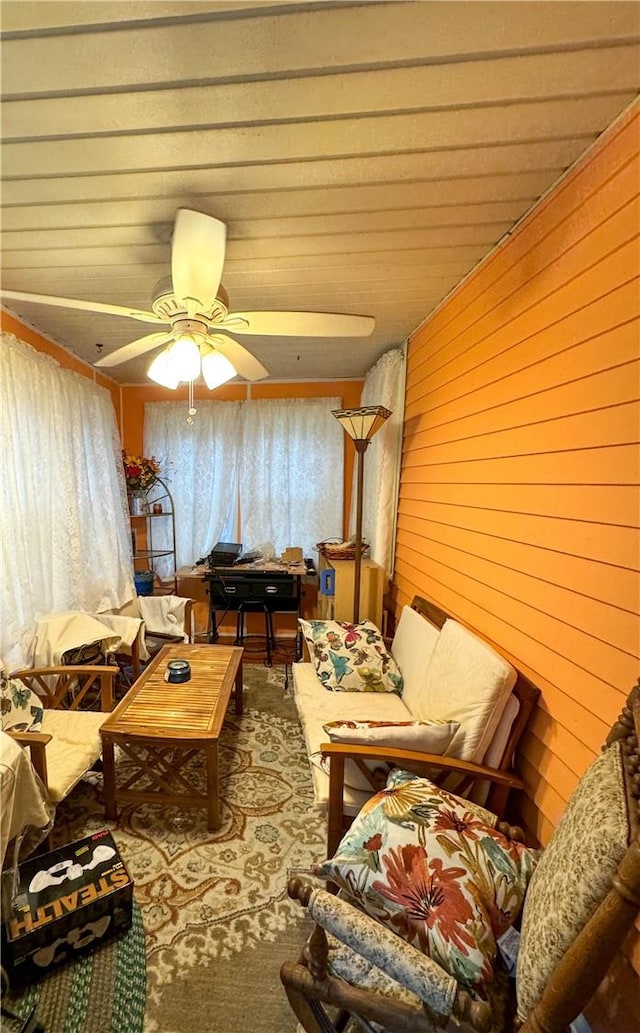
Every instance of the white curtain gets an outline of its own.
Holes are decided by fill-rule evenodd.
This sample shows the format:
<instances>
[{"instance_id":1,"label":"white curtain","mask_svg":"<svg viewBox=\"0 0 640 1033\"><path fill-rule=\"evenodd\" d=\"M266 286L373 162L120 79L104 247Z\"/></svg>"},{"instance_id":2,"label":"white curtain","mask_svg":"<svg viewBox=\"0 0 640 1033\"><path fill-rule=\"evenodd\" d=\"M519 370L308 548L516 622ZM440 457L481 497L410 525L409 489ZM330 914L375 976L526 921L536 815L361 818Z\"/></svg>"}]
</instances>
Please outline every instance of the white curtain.
<instances>
[{"instance_id":1,"label":"white curtain","mask_svg":"<svg viewBox=\"0 0 640 1033\"><path fill-rule=\"evenodd\" d=\"M343 508L344 432L330 410L341 408L341 398L263 400L248 402L243 404L243 447L239 471L242 538L245 548L251 549L266 543L272 543L278 556L289 546L302 548L304 556L312 556L315 544L326 538L342 536Z\"/></svg>"},{"instance_id":2,"label":"white curtain","mask_svg":"<svg viewBox=\"0 0 640 1033\"><path fill-rule=\"evenodd\" d=\"M313 555L313 546L325 538L342 536L344 432L330 411L341 407L340 397L316 399L257 400L239 403L201 402L192 426L186 424L184 403L148 403L145 407L144 452L158 457L174 502L176 525L176 566L190 565L210 550L216 541L241 541L246 551L270 542L278 555L289 546L301 546L305 555ZM154 547L164 547L154 525Z\"/></svg>"},{"instance_id":3,"label":"white curtain","mask_svg":"<svg viewBox=\"0 0 640 1033\"><path fill-rule=\"evenodd\" d=\"M2 333L0 352L0 424L2 432L2 499L0 656L10 670L29 665L36 618L47 613L76 609L92 612L124 605L135 593L132 577L131 543L119 441L110 394L82 375L61 369L55 361L7 333Z\"/></svg>"},{"instance_id":4,"label":"white curtain","mask_svg":"<svg viewBox=\"0 0 640 1033\"><path fill-rule=\"evenodd\" d=\"M186 407L184 402L146 403L145 408L144 437L144 455L155 455L161 466L161 478L166 481L174 503L176 537L176 567L192 565L197 559L209 552L217 541L235 541L237 521L237 466L241 437L240 402L199 402L197 414L192 425L186 424ZM154 548L171 548L169 520L154 522ZM173 577L173 557L156 560L156 569L162 577Z\"/></svg>"},{"instance_id":5,"label":"white curtain","mask_svg":"<svg viewBox=\"0 0 640 1033\"><path fill-rule=\"evenodd\" d=\"M366 376L361 401L362 406L381 405L390 410L392 415L372 439L364 458L363 523L363 538L370 544L370 557L385 569L390 578L393 572L396 518L403 429L405 386L405 355L401 349L393 349L382 356ZM351 527L355 526L355 512L356 492L354 471Z\"/></svg>"}]
</instances>

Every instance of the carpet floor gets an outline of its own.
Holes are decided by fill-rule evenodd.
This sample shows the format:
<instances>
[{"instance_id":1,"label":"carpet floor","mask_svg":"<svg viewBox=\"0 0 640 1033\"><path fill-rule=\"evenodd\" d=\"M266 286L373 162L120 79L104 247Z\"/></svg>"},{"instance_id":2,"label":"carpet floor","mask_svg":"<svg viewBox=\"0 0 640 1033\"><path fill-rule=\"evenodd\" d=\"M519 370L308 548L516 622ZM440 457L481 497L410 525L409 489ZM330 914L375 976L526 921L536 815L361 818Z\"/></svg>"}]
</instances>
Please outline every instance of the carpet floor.
<instances>
[{"instance_id":1,"label":"carpet floor","mask_svg":"<svg viewBox=\"0 0 640 1033\"><path fill-rule=\"evenodd\" d=\"M185 812L161 803L122 806L117 824L104 821L100 775L80 784L57 811L53 845L68 842L102 828L110 828L132 877L146 935L148 992L144 1031L152 1033L295 1033L296 1023L278 978L281 962L296 958L311 926L302 909L287 898L286 887L289 869L306 868L323 856L326 823L314 808L311 778L295 705L284 684L284 667L244 666L244 715L237 719L230 707L220 745L222 824L217 833L207 831L204 811ZM202 784L202 768L198 757L189 774L194 784Z\"/></svg>"}]
</instances>

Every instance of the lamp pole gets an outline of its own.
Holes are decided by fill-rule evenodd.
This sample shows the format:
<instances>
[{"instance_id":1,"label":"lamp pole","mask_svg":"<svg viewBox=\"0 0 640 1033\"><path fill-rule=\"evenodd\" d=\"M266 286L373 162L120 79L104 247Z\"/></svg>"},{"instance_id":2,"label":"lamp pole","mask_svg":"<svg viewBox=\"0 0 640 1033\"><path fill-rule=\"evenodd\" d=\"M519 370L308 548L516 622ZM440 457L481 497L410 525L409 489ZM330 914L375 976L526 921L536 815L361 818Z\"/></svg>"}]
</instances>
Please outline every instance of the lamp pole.
<instances>
[{"instance_id":1,"label":"lamp pole","mask_svg":"<svg viewBox=\"0 0 640 1033\"><path fill-rule=\"evenodd\" d=\"M353 623L359 623L362 555L362 525L364 470L364 454L369 444L369 439L355 439L354 444L357 454L357 474L356 507L355 554Z\"/></svg>"},{"instance_id":2,"label":"lamp pole","mask_svg":"<svg viewBox=\"0 0 640 1033\"><path fill-rule=\"evenodd\" d=\"M340 423L346 433L353 441L357 454L356 521L355 548L353 624L359 623L362 553L362 521L364 470L364 454L372 437L392 414L389 410L382 406L365 406L356 408L340 410L332 410L332 413Z\"/></svg>"}]
</instances>

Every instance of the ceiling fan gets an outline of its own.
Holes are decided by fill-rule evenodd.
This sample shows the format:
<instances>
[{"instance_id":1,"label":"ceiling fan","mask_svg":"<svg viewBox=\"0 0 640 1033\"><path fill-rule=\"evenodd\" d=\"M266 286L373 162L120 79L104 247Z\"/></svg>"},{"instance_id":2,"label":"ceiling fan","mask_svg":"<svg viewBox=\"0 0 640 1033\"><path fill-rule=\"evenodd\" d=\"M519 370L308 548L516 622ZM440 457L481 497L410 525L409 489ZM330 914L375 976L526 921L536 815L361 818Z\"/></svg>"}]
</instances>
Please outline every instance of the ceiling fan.
<instances>
[{"instance_id":1,"label":"ceiling fan","mask_svg":"<svg viewBox=\"0 0 640 1033\"><path fill-rule=\"evenodd\" d=\"M95 365L101 367L114 366L168 344L149 367L149 376L166 386L175 388L180 381L193 382L201 372L211 389L236 374L252 381L268 377L268 371L248 350L228 335L308 336L320 337L367 336L374 330L374 317L344 314L290 311L260 311L230 312L228 296L221 283L226 241L226 225L218 219L190 209L182 208L177 211L172 239L171 274L155 285L150 312L122 306L1 289L5 298L124 316L147 323L163 325L166 329L146 335L99 358Z\"/></svg>"}]
</instances>

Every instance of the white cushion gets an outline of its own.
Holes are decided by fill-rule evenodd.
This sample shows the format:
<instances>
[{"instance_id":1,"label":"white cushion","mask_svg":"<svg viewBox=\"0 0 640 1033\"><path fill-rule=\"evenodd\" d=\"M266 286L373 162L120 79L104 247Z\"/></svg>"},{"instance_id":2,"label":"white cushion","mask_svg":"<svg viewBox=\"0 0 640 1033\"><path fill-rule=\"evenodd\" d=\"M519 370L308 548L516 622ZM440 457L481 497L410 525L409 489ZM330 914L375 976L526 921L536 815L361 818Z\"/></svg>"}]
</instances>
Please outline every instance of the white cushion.
<instances>
[{"instance_id":1,"label":"white cushion","mask_svg":"<svg viewBox=\"0 0 640 1033\"><path fill-rule=\"evenodd\" d=\"M365 697L360 693L329 693L319 681L313 663L295 663L293 669L295 699L307 747L309 753L315 752L328 738L323 726L329 721L350 719L359 720L365 717L369 720L384 721L406 721L412 718L400 697L393 693L367 693Z\"/></svg>"},{"instance_id":2,"label":"white cushion","mask_svg":"<svg viewBox=\"0 0 640 1033\"><path fill-rule=\"evenodd\" d=\"M498 768L503 758L508 739L514 722L520 710L520 701L512 692L508 698L496 729L482 761L484 765L493 768ZM479 780L474 783L467 797L482 806L486 803L491 786L491 782L484 780ZM446 786L450 788L449 779ZM452 781L451 786L456 786ZM455 792L455 787L451 790Z\"/></svg>"},{"instance_id":3,"label":"white cushion","mask_svg":"<svg viewBox=\"0 0 640 1033\"><path fill-rule=\"evenodd\" d=\"M140 614L146 625L146 632L151 635L163 635L188 640L188 635L185 626L185 611L189 598L171 595L169 596L139 596L137 601Z\"/></svg>"},{"instance_id":4,"label":"white cushion","mask_svg":"<svg viewBox=\"0 0 640 1033\"><path fill-rule=\"evenodd\" d=\"M483 764L496 769L501 762L513 724L519 712L520 706L520 700L512 693L508 698L496 729L483 758Z\"/></svg>"},{"instance_id":5,"label":"white cushion","mask_svg":"<svg viewBox=\"0 0 640 1033\"><path fill-rule=\"evenodd\" d=\"M425 687L418 701L418 717L422 720L438 719L459 721L460 726L451 743L449 755L480 764L493 737L517 677L515 669L486 643L455 621L448 618L441 629L429 664Z\"/></svg>"},{"instance_id":6,"label":"white cushion","mask_svg":"<svg viewBox=\"0 0 640 1033\"><path fill-rule=\"evenodd\" d=\"M109 715L105 713L94 712L44 709L42 732L54 736L46 747L46 757L49 795L55 804L65 798L79 780L91 767L101 754L101 738L98 731Z\"/></svg>"},{"instance_id":7,"label":"white cushion","mask_svg":"<svg viewBox=\"0 0 640 1033\"><path fill-rule=\"evenodd\" d=\"M425 618L408 606L404 605L391 646L391 652L400 670L403 679L402 700L415 718L418 715L418 700L425 687L428 666L439 635L439 630Z\"/></svg>"},{"instance_id":8,"label":"white cushion","mask_svg":"<svg viewBox=\"0 0 640 1033\"><path fill-rule=\"evenodd\" d=\"M360 693L335 693L327 691L319 681L313 664L300 662L292 664L294 694L308 755L319 753L321 744L329 740L322 726L329 721L347 719L362 719L365 706L367 719L383 721L410 721L411 716L400 697L394 693L367 693L365 697ZM311 768L315 802L320 810L327 810L329 779L327 774L312 763ZM372 792L358 792L347 787L344 794L346 814L356 815Z\"/></svg>"}]
</instances>

